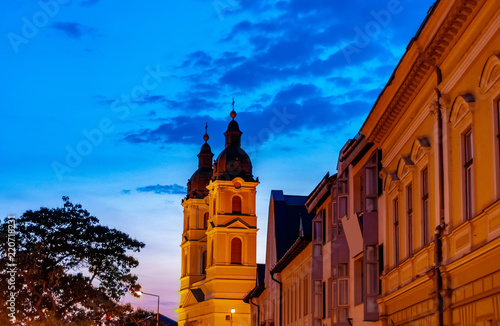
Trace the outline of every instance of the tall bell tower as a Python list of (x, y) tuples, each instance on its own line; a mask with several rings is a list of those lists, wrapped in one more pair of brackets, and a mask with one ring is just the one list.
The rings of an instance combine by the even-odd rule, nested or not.
[(215, 304), (214, 321), (216, 325), (223, 325), (224, 318), (233, 308), (236, 312), (233, 316), (233, 321), (237, 324), (245, 325), (250, 323), (250, 306), (242, 301), (243, 297), (255, 286), (257, 217), (256, 212), (256, 188), (259, 183), (252, 175), (252, 164), (248, 155), (241, 147), (241, 132), (235, 118), (234, 105), (231, 114), (231, 120), (225, 133), (225, 148), (215, 161), (213, 178), (208, 186), (210, 206), (210, 216), (207, 234), (208, 253), (209, 257), (207, 271), (207, 298), (213, 299)]
[(206, 125), (206, 131), (203, 137), (205, 142), (202, 146), (198, 158), (198, 168), (189, 180), (187, 185), (188, 191), (187, 196), (183, 199), (182, 204), (184, 208), (184, 222), (181, 247), (181, 284), (180, 291), (181, 303), (185, 300), (193, 285), (205, 278), (207, 261), (207, 238), (206, 233), (208, 225), (209, 207), (207, 200), (208, 196), (208, 189), (206, 188), (212, 177), (212, 160), (214, 155), (208, 143), (209, 138)]
[[(256, 188), (259, 183), (252, 173), (252, 164), (248, 155), (241, 147), (241, 133), (236, 117), (233, 99), (233, 109), (230, 114), (231, 120), (225, 133), (225, 147), (210, 168), (201, 162), (203, 158), (213, 157), (206, 142), (203, 146), (199, 156), (200, 166), (188, 183), (188, 195), (183, 202), (185, 230), (183, 234), (182, 249), (182, 271), (180, 295), (181, 301), (177, 311), (179, 315), (179, 325), (229, 325), (231, 317), (234, 325), (250, 325), (250, 305), (243, 302), (243, 297), (255, 287), (257, 218), (256, 213)], [(205, 179), (205, 175), (210, 175), (209, 180)], [(203, 228), (198, 227), (203, 222)]]

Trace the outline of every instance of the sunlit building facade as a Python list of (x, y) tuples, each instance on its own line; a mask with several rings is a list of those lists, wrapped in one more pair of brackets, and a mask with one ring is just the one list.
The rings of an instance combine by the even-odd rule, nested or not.
[(500, 227), (499, 130), (500, 68), (498, 55), (500, 51), (500, 1), (438, 1), (420, 31), (413, 40), (395, 72), (390, 83), (383, 91), (361, 131), (382, 152), (381, 173), (383, 192), (379, 199), (379, 205), (382, 209), (379, 222), (379, 239), (383, 248), (383, 269), (381, 275), (381, 292), (378, 300), (381, 325), (497, 325), (500, 320), (499, 296), (500, 256)]
[[(345, 143), (336, 162), (337, 174), (325, 177), (302, 204), (311, 216), (311, 239), (299, 250), (289, 244), (283, 257), (275, 254), (281, 243), (274, 227), (276, 218), (275, 205), (279, 194), (273, 193), (270, 208), (265, 272), (265, 281), (257, 281), (245, 299), (252, 304), (252, 314), (260, 313), (260, 318), (252, 319), (252, 325), (489, 325), (500, 325), (500, 1), (487, 0), (440, 0), (434, 4), (357, 135)], [(289, 236), (299, 241), (296, 231), (289, 230)]]
[(212, 165), (213, 154), (208, 143), (208, 135), (203, 136), (205, 141), (198, 156), (199, 160), (199, 168), (188, 181), (188, 193), (182, 204), (184, 208), (184, 231), (182, 237), (181, 251), (182, 259), (180, 297), (180, 303), (177, 312), (179, 316), (179, 325), (223, 325), (231, 323), (235, 325), (250, 325), (250, 305), (242, 300), (255, 285), (256, 266), (256, 246), (257, 218), (255, 210), (256, 188), (259, 182), (253, 176), (250, 158), (241, 147), (241, 132), (235, 119), (236, 113), (233, 109), (227, 131), (225, 133), (225, 148)]

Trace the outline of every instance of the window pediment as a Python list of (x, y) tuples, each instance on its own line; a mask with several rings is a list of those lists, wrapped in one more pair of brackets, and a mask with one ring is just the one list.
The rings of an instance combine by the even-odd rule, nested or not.
[(463, 119), (465, 117), (471, 112), (473, 112), (475, 108), (475, 99), (473, 95), (469, 93), (457, 96), (453, 104), (451, 112), (449, 121), (453, 127), (457, 127)]
[(500, 80), (500, 54), (496, 54), (489, 57), (486, 62), (483, 68), (482, 74), (481, 74), (479, 86), (482, 91), (486, 93), (489, 92), (495, 85), (499, 86), (497, 82)]
[(421, 160), (424, 156), (429, 154), (431, 145), (429, 139), (424, 137), (425, 138), (419, 138), (414, 141), (409, 158), (414, 164)]

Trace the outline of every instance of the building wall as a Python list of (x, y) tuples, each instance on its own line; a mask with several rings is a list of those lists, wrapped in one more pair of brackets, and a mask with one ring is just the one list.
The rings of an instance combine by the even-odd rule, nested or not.
[[(379, 204), (384, 206), (385, 213), (380, 225), (384, 248), (384, 269), (382, 277), (382, 291), (379, 301), (382, 314), (381, 325), (439, 325), (439, 303), (443, 305), (443, 321), (445, 325), (495, 325), (500, 321), (497, 295), (500, 289), (494, 280), (500, 267), (494, 257), (500, 255), (497, 220), (500, 214), (498, 200), (498, 102), (499, 92), (498, 73), (493, 72), (500, 48), (500, 3), (493, 1), (475, 1), (466, 6), (470, 9), (466, 22), (454, 15), (462, 4), (457, 1), (444, 1), (435, 13), (441, 13), (450, 21), (465, 27), (444, 52), (438, 64), (442, 76), (430, 71), (394, 126), (378, 144), (383, 151), (384, 195), (379, 198)], [(440, 163), (439, 114), (442, 115), (443, 180), (444, 186), (440, 186)], [(466, 163), (466, 134), (472, 132), (471, 161)], [(428, 199), (423, 198), (424, 169), (428, 171)], [(443, 280), (439, 298), (436, 292), (439, 281), (438, 273)], [(444, 229), (441, 234), (436, 228), (442, 220)], [(434, 243), (435, 231), (443, 239)], [(490, 79), (488, 91), (481, 83)], [(428, 221), (425, 212), (425, 201), (428, 201)], [(435, 252), (442, 248), (442, 260)], [(408, 197), (410, 184), (412, 197)], [(411, 214), (407, 207), (412, 203)], [(444, 31), (437, 29), (437, 36)], [(440, 210), (441, 197), (444, 204)], [(395, 226), (396, 216), (400, 222)], [(438, 23), (430, 21), (430, 26)], [(421, 44), (425, 49), (425, 39)]]
[(312, 321), (311, 306), (311, 273), (312, 251), (312, 246), (310, 243), (281, 273), (281, 277), (283, 285), (283, 326), (297, 326), (299, 325), (310, 326)]
[[(308, 210), (317, 214), (313, 222), (313, 243), (286, 267), (280, 276), (284, 284), (284, 325), (348, 325), (346, 318), (351, 318), (352, 325), (500, 325), (500, 172), (500, 2), (489, 0), (439, 0), (431, 11), (423, 27), (411, 41), (408, 49), (357, 136), (346, 144), (340, 154), (337, 177), (332, 181), (330, 199), (319, 203), (320, 183), (310, 196)], [(274, 320), (278, 325), (279, 287), (266, 273), (266, 289), (258, 299), (261, 306), (261, 320)], [(302, 320), (292, 315), (300, 312), (300, 301), (293, 298), (301, 292), (300, 282), (306, 275), (309, 262), (311, 267), (311, 317)], [(377, 180), (376, 209), (370, 212), (366, 206), (368, 167), (374, 156)], [(272, 241), (268, 241), (267, 272), (276, 261)], [(325, 222), (315, 234), (314, 222)], [(324, 208), (326, 219), (319, 215)], [(346, 211), (341, 207), (345, 199)]]

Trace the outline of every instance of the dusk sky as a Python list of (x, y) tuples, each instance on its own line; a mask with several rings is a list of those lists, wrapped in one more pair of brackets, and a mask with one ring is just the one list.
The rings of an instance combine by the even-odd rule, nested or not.
[[(228, 0), (141, 1), (57, 0), (44, 1), (4, 0), (0, 3), (1, 67), (3, 74), (1, 89), (0, 216), (21, 215), (25, 210), (61, 206), (64, 194), (74, 203), (80, 203), (104, 224), (121, 230), (147, 245), (137, 256), (141, 265), (135, 270), (144, 291), (161, 295), (161, 313), (173, 317), (177, 305), (180, 273), (180, 248), (183, 216), (181, 202), (186, 193), (187, 180), (197, 168), (197, 157), (207, 122), (214, 159), (222, 150), (233, 96), (239, 125), (243, 132), (242, 146), (252, 159), (254, 175), (259, 178), (257, 210), (258, 216), (258, 262), (264, 262), (268, 206), (271, 189), (282, 189), (285, 194), (308, 195), (327, 172), (335, 173), (338, 153), (347, 140), (355, 136), (432, 4), (433, 0), (335, 1), (305, 0), (268, 1)], [(156, 310), (156, 297), (138, 299), (127, 296), (123, 301)]]

